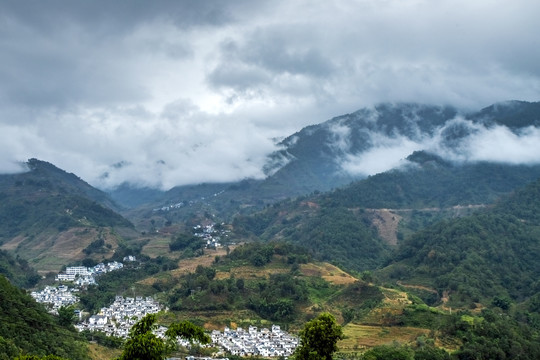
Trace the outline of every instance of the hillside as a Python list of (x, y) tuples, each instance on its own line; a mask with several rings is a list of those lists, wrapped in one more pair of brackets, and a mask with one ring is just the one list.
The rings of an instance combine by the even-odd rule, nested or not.
[(540, 166), (511, 165), (487, 163), (457, 164), (449, 163), (436, 156), (423, 152), (415, 152), (408, 158), (411, 163), (408, 167), (375, 175), (328, 193), (316, 194), (294, 200), (277, 203), (256, 214), (236, 217), (234, 224), (236, 229), (264, 240), (285, 240), (308, 248), (316, 258), (338, 264), (345, 268), (360, 271), (380, 267), (388, 260), (390, 247), (396, 245), (399, 239), (443, 218), (462, 216), (493, 203), (500, 197), (540, 177)]
[[(250, 324), (262, 324), (276, 323), (291, 329), (299, 329), (306, 320), (323, 311), (330, 311), (342, 322), (349, 322), (363, 317), (383, 303), (386, 296), (378, 287), (352, 275), (331, 264), (313, 261), (304, 249), (283, 242), (253, 243), (233, 246), (229, 254), (213, 250), (206, 250), (202, 258), (182, 259), (178, 262), (178, 267), (171, 270), (157, 273), (137, 281), (134, 287), (137, 294), (153, 294), (173, 312), (167, 316), (181, 319), (193, 319), (210, 329), (221, 328), (232, 325), (246, 327)], [(100, 279), (100, 284), (112, 294), (133, 291), (117, 278), (128, 272)], [(84, 302), (94, 299), (93, 291), (83, 297)]]
[(377, 268), (383, 264), (389, 254), (390, 247), (379, 237), (375, 228), (371, 224), (372, 215), (362, 210), (352, 209), (338, 205), (334, 206), (321, 206), (317, 198), (310, 198), (309, 200), (301, 199), (289, 202), (278, 203), (260, 213), (235, 219), (234, 226), (237, 232), (244, 232), (266, 241), (278, 240), (287, 241), (305, 248), (318, 260), (330, 262), (351, 270), (360, 271)]
[[(386, 207), (393, 208), (413, 203), (412, 199), (422, 195), (422, 188), (432, 175), (439, 180), (439, 193), (432, 199), (422, 199), (429, 206), (463, 202), (479, 204), (493, 201), (500, 195), (525, 184), (539, 175), (538, 164), (527, 163), (532, 167), (518, 165), (525, 159), (474, 160), (474, 152), (482, 137), (497, 127), (499, 132), (509, 130), (516, 137), (525, 136), (532, 127), (537, 126), (540, 118), (540, 103), (511, 101), (495, 104), (480, 110), (467, 113), (451, 107), (409, 103), (381, 104), (336, 117), (322, 123), (309, 126), (285, 138), (278, 143), (279, 150), (269, 155), (265, 169), (267, 176), (264, 180), (247, 179), (234, 183), (199, 184), (179, 186), (164, 192), (151, 189), (139, 189), (126, 183), (110, 193), (112, 197), (131, 209), (122, 213), (142, 229), (149, 229), (149, 217), (159, 224), (180, 221), (194, 214), (213, 214), (230, 222), (236, 214), (244, 215), (264, 209), (267, 205), (290, 198), (338, 189), (373, 174), (369, 189), (361, 190), (366, 185), (359, 185), (360, 196), (368, 195), (365, 206), (377, 208), (383, 199)], [(384, 173), (387, 181), (389, 171), (410, 167), (420, 163), (425, 170), (416, 183), (414, 178), (401, 179), (401, 171), (395, 172), (394, 187), (383, 184), (378, 185), (380, 173)], [(458, 170), (462, 183), (453, 182), (454, 188), (444, 190), (444, 178)], [(400, 194), (401, 180), (407, 187), (415, 186), (409, 194)], [(438, 159), (431, 162), (419, 154), (427, 154)], [(434, 165), (430, 172), (426, 170), (430, 164)], [(167, 211), (154, 211), (165, 207)]]
[(0, 250), (0, 274), (4, 276), (13, 284), (19, 287), (26, 288), (34, 286), (41, 278), (33, 268), (29, 265), (27, 261), (19, 257), (15, 258), (5, 251)]
[(5, 192), (13, 188), (14, 186), (19, 187), (32, 186), (54, 191), (76, 195), (87, 198), (92, 201), (94, 201), (114, 210), (118, 210), (119, 208), (106, 193), (93, 187), (72, 173), (68, 173), (52, 164), (44, 161), (33, 158), (28, 160), (26, 163), (21, 164), (21, 173), (8, 175), (4, 174), (0, 174), (0, 191)]
[(101, 279), (100, 284), (112, 294), (131, 293), (153, 295), (172, 310), (161, 316), (160, 321), (164, 323), (187, 319), (210, 330), (253, 326), (269, 328), (271, 324), (279, 324), (290, 332), (296, 333), (306, 322), (322, 312), (331, 312), (343, 327), (346, 338), (339, 342), (340, 356), (345, 358), (356, 357), (367, 351), (403, 351), (430, 359), (462, 359), (465, 354), (473, 354), (482, 359), (492, 359), (494, 354), (514, 358), (532, 359), (539, 356), (538, 335), (533, 328), (521, 323), (495, 305), (487, 304), (485, 310), (472, 312), (462, 309), (449, 309), (444, 305), (431, 308), (409, 292), (411, 288), (395, 289), (375, 284), (370, 273), (366, 272), (359, 278), (327, 263), (313, 262), (306, 251), (288, 244), (272, 242), (267, 244), (255, 243), (236, 246), (228, 254), (207, 250), (200, 264), (194, 259), (179, 260), (178, 268), (154, 274), (138, 281), (130, 288), (125, 283), (129, 272)]
[(446, 161), (438, 156), (422, 151), (418, 151), (408, 156), (409, 164), (405, 167), (371, 176), (364, 180), (358, 181), (328, 194), (324, 198), (327, 203), (339, 203), (344, 206), (353, 207), (405, 209), (444, 208), (460, 205), (489, 204), (494, 202), (501, 196), (509, 193), (516, 189), (524, 186), (540, 177), (540, 165), (517, 165), (485, 162), (463, 163), (454, 163)]
[(21, 290), (11, 285), (5, 277), (0, 274), (0, 356), (6, 355), (10, 358), (23, 354), (44, 356), (50, 354), (71, 359), (88, 359), (86, 345), (74, 330), (60, 327), (54, 317), (46, 312), (44, 308)]
[(18, 174), (0, 176), (0, 247), (30, 262), (31, 266), (43, 271), (58, 271), (62, 265), (85, 257), (83, 250), (96, 241), (100, 242), (100, 249), (94, 249), (98, 256), (110, 257), (121, 240), (117, 229), (123, 233), (134, 232), (133, 225), (106, 205), (113, 204), (106, 194), (90, 186), (72, 174), (67, 173), (46, 162), (32, 159), (27, 162), (29, 171)]
[(464, 218), (442, 221), (419, 232), (406, 239), (399, 249), (394, 263), (380, 272), (383, 277), (406, 284), (417, 284), (431, 287), (437, 290), (438, 298), (449, 297), (449, 303), (457, 306), (472, 305), (476, 303), (486, 304), (496, 298), (505, 298), (514, 303), (519, 303), (539, 293), (540, 289), (538, 281), (540, 274), (540, 265), (538, 261), (540, 253), (540, 179), (513, 194), (501, 200), (492, 208)]

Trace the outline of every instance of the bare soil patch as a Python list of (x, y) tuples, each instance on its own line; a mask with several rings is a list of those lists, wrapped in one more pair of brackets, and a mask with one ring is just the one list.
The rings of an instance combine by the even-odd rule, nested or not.
[(357, 281), (358, 279), (354, 277), (340, 269), (328, 263), (322, 263), (318, 264), (312, 263), (307, 264), (302, 264), (300, 267), (301, 273), (306, 276), (318, 276), (331, 283), (338, 285), (344, 285), (351, 284)]
[(380, 237), (385, 240), (388, 244), (393, 246), (397, 245), (397, 232), (399, 223), (403, 217), (393, 212), (389, 209), (366, 209), (366, 211), (372, 215), (372, 223), (377, 229)]

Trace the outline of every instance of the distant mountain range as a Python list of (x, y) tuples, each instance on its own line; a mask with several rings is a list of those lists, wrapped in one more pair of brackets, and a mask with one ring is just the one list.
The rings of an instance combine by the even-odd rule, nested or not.
[[(540, 103), (510, 101), (490, 106), (477, 112), (463, 112), (449, 106), (436, 106), (416, 104), (382, 104), (337, 117), (320, 124), (309, 126), (281, 141), (279, 150), (269, 156), (265, 169), (268, 176), (265, 180), (246, 179), (235, 183), (209, 183), (177, 187), (164, 192), (146, 188), (141, 190), (125, 184), (110, 193), (111, 198), (128, 209), (124, 214), (139, 226), (145, 226), (141, 219), (158, 215), (154, 209), (177, 204), (191, 204), (185, 207), (179, 205), (174, 212), (167, 215), (169, 220), (184, 217), (189, 213), (210, 213), (229, 220), (236, 214), (245, 214), (287, 198), (336, 189), (370, 176), (396, 169), (406, 170), (423, 161), (417, 154), (425, 154), (436, 157), (443, 168), (453, 171), (462, 165), (472, 167), (479, 163), (498, 165), (498, 170), (488, 176), (496, 176), (500, 172), (512, 172), (515, 165), (525, 165), (520, 169), (529, 173), (521, 184), (534, 179), (538, 158), (527, 154), (521, 158), (510, 149), (504, 148), (499, 137), (501, 132), (518, 144), (522, 136), (524, 144), (536, 141), (527, 131), (538, 127), (540, 119)], [(497, 194), (490, 194), (490, 198), (477, 199), (473, 202), (493, 201)], [(157, 216), (155, 221), (165, 223), (167, 219)], [(509, 190), (501, 188), (497, 195)], [(470, 182), (479, 180), (471, 177)]]
[[(282, 149), (269, 157), (266, 180), (247, 179), (233, 183), (184, 186), (165, 191), (133, 188), (126, 184), (108, 194), (45, 161), (29, 159), (26, 172), (0, 176), (0, 308), (0, 340), (13, 356), (31, 349), (85, 359), (83, 344), (60, 328), (31, 299), (11, 284), (30, 288), (50, 271), (56, 272), (66, 264), (117, 258), (137, 247), (145, 266), (140, 268), (155, 276), (143, 284), (150, 295), (159, 292), (175, 311), (197, 311), (211, 317), (223, 309), (229, 322), (231, 311), (249, 311), (262, 319), (300, 319), (330, 308), (344, 320), (384, 326), (375, 336), (379, 337), (389, 328), (414, 325), (443, 334), (443, 329), (466, 343), (463, 329), (480, 329), (497, 319), (497, 332), (510, 315), (519, 322), (520, 329), (536, 345), (540, 322), (540, 167), (534, 155), (521, 159), (501, 142), (491, 153), (484, 150), (502, 138), (530, 143), (540, 127), (540, 103), (506, 102), (467, 115), (451, 107), (410, 104), (382, 104), (305, 128), (280, 142)], [(187, 260), (187, 252), (170, 251), (169, 243), (196, 223), (230, 221), (227, 228), (231, 248)], [(355, 278), (329, 265), (310, 263), (311, 259), (329, 262), (355, 274)], [(124, 278), (110, 279), (126, 291), (131, 285)], [(508, 338), (507, 333), (482, 335), (493, 339)], [(471, 309), (471, 313), (455, 315), (454, 309)], [(145, 244), (153, 250), (152, 256), (144, 253)], [(476, 317), (483, 308), (496, 309)], [(241, 247), (231, 242), (252, 242)], [(215, 277), (218, 271), (230, 277)]]
[[(478, 112), (464, 113), (452, 107), (414, 104), (383, 104), (331, 119), (321, 124), (309, 126), (283, 140), (280, 151), (271, 154), (266, 169), (268, 176), (265, 180), (246, 179), (235, 183), (205, 184), (177, 187), (165, 192), (152, 189), (136, 189), (126, 184), (107, 194), (90, 186), (79, 178), (43, 161), (32, 159), (27, 162), (28, 171), (20, 174), (0, 176), (0, 247), (28, 260), (42, 271), (55, 268), (68, 261), (84, 259), (83, 251), (93, 243), (94, 257), (110, 257), (125, 240), (119, 229), (133, 239), (138, 237), (136, 230), (146, 232), (190, 220), (233, 221), (246, 233), (268, 239), (279, 238), (292, 239), (320, 254), (324, 258), (357, 270), (381, 266), (389, 255), (390, 248), (396, 241), (441, 218), (455, 215), (458, 207), (461, 215), (492, 203), (500, 197), (540, 177), (540, 164), (520, 164), (519, 160), (509, 161), (484, 159), (474, 155), (474, 141), (489, 139), (490, 131), (503, 129), (518, 139), (539, 126), (540, 103), (512, 101), (493, 105)], [(342, 214), (339, 222), (346, 228), (348, 221), (356, 222), (348, 237), (357, 241), (356, 245), (347, 250), (339, 237), (328, 238), (329, 230), (322, 227), (337, 223), (337, 214)], [(380, 209), (402, 210), (391, 215), (381, 213)], [(300, 196), (295, 202), (278, 202)], [(347, 209), (357, 209), (357, 213), (349, 213)], [(374, 169), (382, 170), (373, 176)], [(273, 211), (285, 207), (286, 211)], [(254, 216), (249, 215), (267, 209)]]

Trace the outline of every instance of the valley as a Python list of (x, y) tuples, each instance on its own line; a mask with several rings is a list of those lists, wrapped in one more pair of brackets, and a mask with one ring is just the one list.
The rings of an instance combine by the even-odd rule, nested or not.
[[(332, 119), (325, 123), (311, 126), (283, 140), (281, 152), (270, 155), (267, 179), (176, 187), (163, 191), (127, 185), (105, 192), (43, 160), (30, 159), (23, 173), (0, 175), (0, 272), (5, 293), (17, 300), (2, 299), (3, 307), (0, 344), (10, 344), (11, 353), (59, 354), (69, 358), (65, 350), (41, 346), (40, 332), (23, 341), (12, 337), (11, 329), (35, 326), (31, 315), (13, 319), (14, 313), (27, 313), (18, 305), (33, 303), (20, 288), (34, 291), (58, 284), (53, 277), (68, 266), (86, 267), (133, 258), (115, 271), (100, 275), (96, 285), (82, 285), (73, 309), (81, 312), (87, 321), (118, 299), (142, 297), (164, 306), (157, 314), (158, 324), (167, 326), (185, 319), (209, 332), (214, 330), (280, 327), (292, 335), (300, 334), (305, 324), (323, 314), (332, 314), (345, 336), (338, 343), (337, 357), (362, 359), (372, 351), (399, 351), (411, 354), (430, 354), (435, 359), (463, 359), (474, 353), (490, 359), (493, 350), (509, 358), (537, 358), (540, 354), (540, 282), (540, 164), (519, 164), (484, 160), (474, 161), (452, 160), (448, 153), (482, 129), (504, 126), (518, 134), (525, 128), (538, 126), (534, 119), (540, 118), (538, 103), (517, 102), (458, 116), (457, 109), (413, 104), (383, 104)], [(400, 165), (370, 176), (342, 172), (346, 163), (378, 147), (374, 135), (420, 142), (427, 138), (440, 140), (438, 150), (420, 147), (404, 156)], [(70, 333), (68, 349), (75, 343), (88, 351), (76, 351), (72, 359), (111, 358), (120, 354), (121, 340), (76, 332), (69, 318), (65, 324), (35, 304), (26, 306), (55, 331), (49, 335)], [(212, 355), (214, 348), (180, 346), (175, 355)], [(523, 113), (539, 115), (528, 122), (521, 121)]]

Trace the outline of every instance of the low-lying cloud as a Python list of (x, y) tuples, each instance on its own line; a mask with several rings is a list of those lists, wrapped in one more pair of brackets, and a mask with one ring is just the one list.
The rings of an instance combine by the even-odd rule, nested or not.
[[(339, 161), (343, 170), (354, 176), (368, 176), (404, 166), (408, 164), (406, 158), (415, 151), (424, 151), (435, 154), (446, 160), (457, 163), (488, 162), (531, 165), (540, 163), (540, 128), (530, 126), (517, 130), (512, 130), (505, 126), (498, 125), (487, 127), (459, 117), (449, 121), (435, 132), (433, 136), (423, 134), (413, 139), (409, 137), (397, 134), (390, 136), (376, 132), (369, 132), (370, 143), (373, 145), (365, 151), (358, 154), (345, 153)], [(342, 144), (348, 140), (340, 139), (337, 145)], [(340, 129), (340, 133), (347, 133), (345, 129)], [(456, 125), (461, 129), (455, 132)], [(447, 134), (450, 128), (453, 134)], [(466, 131), (467, 135), (460, 133)]]
[[(76, 174), (97, 187), (113, 187), (124, 182), (162, 188), (205, 181), (228, 181), (261, 176), (266, 156), (276, 149), (273, 138), (289, 136), (303, 127), (380, 102), (412, 102), (453, 105), (467, 109), (477, 109), (499, 101), (514, 99), (537, 101), (540, 93), (540, 24), (537, 19), (540, 3), (532, 0), (494, 2), (486, 0), (391, 1), (366, 0), (350, 2), (336, 1), (195, 1), (121, 2), (100, 0), (75, 2), (30, 0), (3, 2), (0, 17), (0, 173), (18, 171), (17, 163), (32, 158), (43, 159)], [(343, 163), (352, 171), (382, 171), (386, 166), (376, 159), (385, 158), (392, 166), (420, 143), (398, 138), (390, 139), (359, 157), (351, 156)], [(532, 129), (519, 148), (511, 134), (490, 132), (509, 147), (498, 158), (507, 161), (520, 154), (529, 159), (527, 139), (535, 140)], [(474, 142), (487, 150), (462, 148), (470, 160), (491, 156), (488, 136)]]

